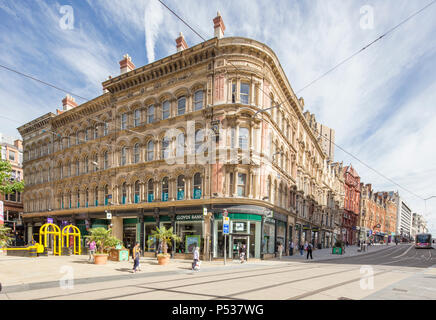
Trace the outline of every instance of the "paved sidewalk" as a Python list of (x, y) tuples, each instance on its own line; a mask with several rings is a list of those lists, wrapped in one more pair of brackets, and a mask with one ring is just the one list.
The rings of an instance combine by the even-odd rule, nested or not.
[[(357, 252), (360, 247), (356, 246), (351, 246), (345, 247), (345, 251), (342, 255), (336, 254), (332, 254), (332, 248), (318, 249), (312, 251), (313, 260), (309, 259), (309, 261), (320, 261), (327, 260), (363, 255), (379, 251), (390, 247), (395, 246), (395, 243), (387, 245), (383, 245), (377, 244), (371, 246), (367, 246), (367, 251), (363, 252)], [(294, 249), (294, 255), (290, 256), (283, 256), (281, 260), (290, 261), (307, 261), (307, 252), (303, 250), (303, 255), (300, 255), (299, 251)], [(278, 258), (273, 260), (279, 260)]]

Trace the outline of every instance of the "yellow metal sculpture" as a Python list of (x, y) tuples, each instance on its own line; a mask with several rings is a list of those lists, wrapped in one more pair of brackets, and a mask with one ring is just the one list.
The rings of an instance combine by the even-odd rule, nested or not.
[(62, 247), (64, 247), (66, 243), (66, 247), (70, 247), (70, 236), (73, 236), (73, 254), (76, 255), (81, 255), (81, 250), (80, 239), (81, 235), (80, 231), (76, 226), (72, 225), (66, 225), (62, 230)]
[[(56, 225), (52, 223), (48, 223), (41, 226), (39, 233), (39, 244), (41, 244), (45, 247), (47, 247), (47, 235), (53, 235), (53, 254), (56, 255), (61, 255), (61, 233), (60, 228)], [(44, 239), (41, 238), (44, 237)]]

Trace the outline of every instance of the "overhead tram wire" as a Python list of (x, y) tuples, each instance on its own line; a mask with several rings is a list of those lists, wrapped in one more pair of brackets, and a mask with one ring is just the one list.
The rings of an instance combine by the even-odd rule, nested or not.
[(433, 1), (414, 13), (387, 31), (376, 39), (359, 50), (333, 67), (320, 76), (303, 87), (296, 92), (298, 94), (300, 93), (329, 74), (342, 65), (353, 58), (354, 57), (368, 48), (394, 31), (402, 25), (432, 5), (436, 3), (436, 0), (433, 0)]
[(85, 101), (89, 101), (90, 99), (83, 97), (77, 94), (73, 93), (69, 91), (56, 86), (49, 83), (36, 78), (29, 75), (25, 74), (21, 72), (8, 67), (0, 64), (0, 68), (1, 67), (7, 70), (15, 73), (28, 78), (32, 80), (36, 81), (53, 88), (68, 94), (79, 98)]
[[(383, 38), (390, 33), (391, 33), (398, 28), (403, 24), (423, 11), (435, 3), (436, 3), (436, 0), (433, 1), (410, 16), (402, 21), (398, 24), (386, 32), (378, 38), (367, 45), (351, 56), (347, 58), (335, 66), (324, 74), (313, 81), (295, 93), (300, 92), (321, 79), (334, 70), (358, 54), (364, 51), (364, 50)], [(403, 187), (399, 184), (379, 172), (337, 144), (326, 138), (341, 150), (355, 159), (385, 179), (418, 198), (424, 201), (424, 198)], [(173, 14), (192, 30), (196, 34), (204, 41), (207, 41), (197, 32), (184, 20), (165, 4), (161, 0), (157, 0), (164, 6)], [(229, 61), (228, 61), (235, 69), (239, 71), (239, 69)], [(286, 101), (284, 101), (273, 107), (279, 107), (281, 105)], [(272, 107), (261, 110), (261, 112), (274, 108)], [(270, 99), (272, 98), (268, 95), (266, 95)], [(261, 91), (265, 94), (265, 93), (261, 88)]]

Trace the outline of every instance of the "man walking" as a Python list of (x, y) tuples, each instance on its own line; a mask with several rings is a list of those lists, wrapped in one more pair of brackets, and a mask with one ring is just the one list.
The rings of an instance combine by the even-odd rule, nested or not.
[(312, 244), (310, 243), (307, 244), (307, 250), (306, 248), (307, 252), (307, 259), (309, 259), (309, 254), (312, 260), (313, 259), (312, 254)]

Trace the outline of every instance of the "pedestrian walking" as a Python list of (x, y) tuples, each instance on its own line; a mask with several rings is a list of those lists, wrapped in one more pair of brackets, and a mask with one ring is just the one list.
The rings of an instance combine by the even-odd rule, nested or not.
[(290, 254), (292, 257), (294, 248), (294, 243), (295, 242), (291, 241), (290, 246)]
[(246, 252), (246, 246), (244, 243), (243, 245), (239, 247), (239, 254), (240, 262), (243, 263), (245, 262)]
[(136, 273), (138, 268), (138, 271), (141, 271), (139, 264), (140, 262), (140, 256), (141, 250), (139, 246), (139, 242), (138, 244), (137, 242), (133, 249), (133, 255), (134, 259), (133, 272)]
[(280, 242), (278, 248), (279, 258), (280, 260), (282, 257), (283, 250), (283, 246)]
[(308, 243), (307, 246), (307, 250), (306, 248), (307, 252), (307, 259), (309, 258), (309, 254), (312, 260), (313, 259), (312, 254), (312, 249), (313, 247), (311, 243)]
[(303, 256), (303, 254), (304, 248), (302, 244), (300, 244), (299, 247), (300, 251), (300, 255)]
[(91, 259), (94, 259), (95, 249), (96, 251), (96, 245), (95, 241), (90, 241), (88, 245), (89, 245), (89, 257), (88, 261), (91, 261)]
[(199, 247), (196, 247), (193, 253), (193, 257), (192, 270), (197, 271), (198, 271), (200, 267), (199, 254)]

